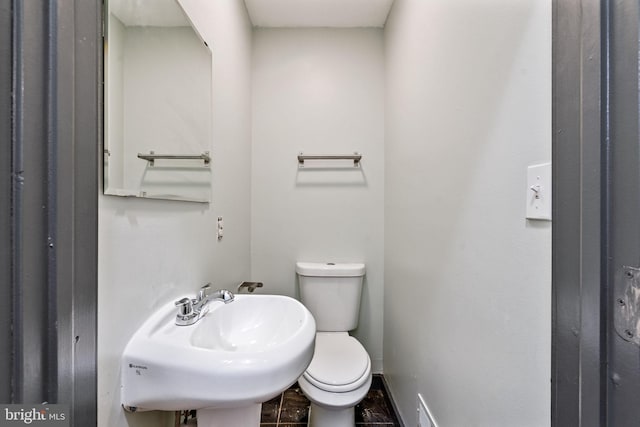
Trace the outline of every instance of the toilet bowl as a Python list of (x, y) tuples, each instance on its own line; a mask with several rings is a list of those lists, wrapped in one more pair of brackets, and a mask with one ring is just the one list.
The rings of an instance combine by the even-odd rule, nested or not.
[(309, 425), (313, 427), (351, 427), (355, 425), (354, 408), (366, 395), (369, 390), (372, 378), (370, 358), (363, 346), (346, 332), (317, 332), (316, 337), (316, 345), (312, 362), (303, 375), (299, 378), (298, 382), (302, 391), (311, 402), (310, 417)]
[(298, 380), (300, 388), (311, 403), (309, 422), (309, 427), (353, 427), (355, 423), (354, 408), (366, 395), (370, 387), (372, 378), (370, 357), (360, 342), (347, 332), (357, 327), (364, 264), (335, 264), (297, 263), (296, 268), (300, 281), (301, 300), (315, 317), (317, 328), (314, 355), (308, 368)]

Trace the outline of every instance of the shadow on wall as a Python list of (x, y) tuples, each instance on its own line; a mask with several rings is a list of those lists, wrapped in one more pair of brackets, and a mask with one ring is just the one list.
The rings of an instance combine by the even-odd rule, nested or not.
[(367, 179), (365, 173), (363, 164), (358, 167), (349, 166), (347, 167), (329, 167), (315, 166), (298, 168), (295, 179), (295, 187), (322, 187), (341, 188), (364, 187), (368, 187)]

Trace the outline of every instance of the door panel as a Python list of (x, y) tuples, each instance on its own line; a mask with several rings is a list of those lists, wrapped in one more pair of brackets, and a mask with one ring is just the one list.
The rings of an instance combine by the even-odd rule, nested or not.
[(610, 2), (610, 29), (609, 106), (610, 174), (609, 228), (610, 232), (608, 286), (608, 334), (607, 411), (608, 425), (617, 427), (640, 426), (640, 350), (638, 345), (621, 337), (615, 330), (614, 320), (618, 294), (627, 284), (624, 267), (640, 267), (640, 151), (638, 78), (639, 18), (640, 18), (638, 1), (617, 0)]

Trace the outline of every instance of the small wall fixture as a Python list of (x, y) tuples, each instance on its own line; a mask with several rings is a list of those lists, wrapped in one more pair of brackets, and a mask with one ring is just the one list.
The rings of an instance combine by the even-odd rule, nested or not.
[(362, 159), (362, 155), (356, 152), (350, 155), (306, 155), (301, 152), (297, 157), (298, 161), (298, 167), (305, 167), (305, 161), (310, 160), (353, 160), (353, 167), (360, 167), (360, 160)]

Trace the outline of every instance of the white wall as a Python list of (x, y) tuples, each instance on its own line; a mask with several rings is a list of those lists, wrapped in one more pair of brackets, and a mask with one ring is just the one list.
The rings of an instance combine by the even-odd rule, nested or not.
[(110, 148), (124, 143), (124, 188), (138, 195), (142, 190), (149, 194), (175, 194), (187, 198), (199, 200), (211, 200), (211, 169), (202, 167), (202, 161), (157, 161), (156, 167), (149, 167), (147, 162), (137, 158), (138, 153), (200, 154), (210, 150), (211, 145), (212, 95), (212, 59), (210, 50), (204, 45), (191, 27), (136, 27), (126, 27), (124, 47), (124, 95), (120, 107), (124, 112), (124, 124), (123, 139), (110, 141)]
[[(172, 424), (169, 415), (158, 412), (123, 414), (119, 398), (119, 360), (126, 342), (150, 312), (164, 303), (183, 295), (192, 294), (204, 283), (211, 281), (218, 287), (233, 287), (250, 276), (250, 175), (247, 170), (251, 153), (251, 97), (251, 27), (242, 0), (199, 2), (205, 8), (198, 11), (198, 19), (205, 23), (200, 35), (213, 47), (213, 104), (213, 201), (210, 205), (101, 196), (99, 202), (98, 385), (98, 426), (103, 427), (154, 427)], [(219, 214), (225, 217), (225, 238), (221, 241), (216, 240), (216, 219)], [(183, 0), (187, 8), (195, 1)]]
[[(375, 371), (382, 369), (384, 141), (384, 57), (382, 29), (255, 29), (253, 48), (253, 101), (252, 224), (252, 277), (265, 283), (264, 292), (296, 296), (298, 292), (295, 270), (296, 260), (315, 262), (365, 262), (367, 270), (358, 330), (354, 333), (369, 351)], [(363, 154), (362, 167), (358, 169), (298, 169), (296, 156), (300, 151), (310, 154), (349, 154), (357, 151)]]
[(385, 250), (384, 370), (407, 427), (416, 425), (416, 394), (422, 393), (441, 427), (538, 427), (550, 425), (551, 285), (551, 224), (525, 221), (526, 165), (551, 159), (551, 0), (396, 0), (385, 29), (387, 100), (385, 123)]

